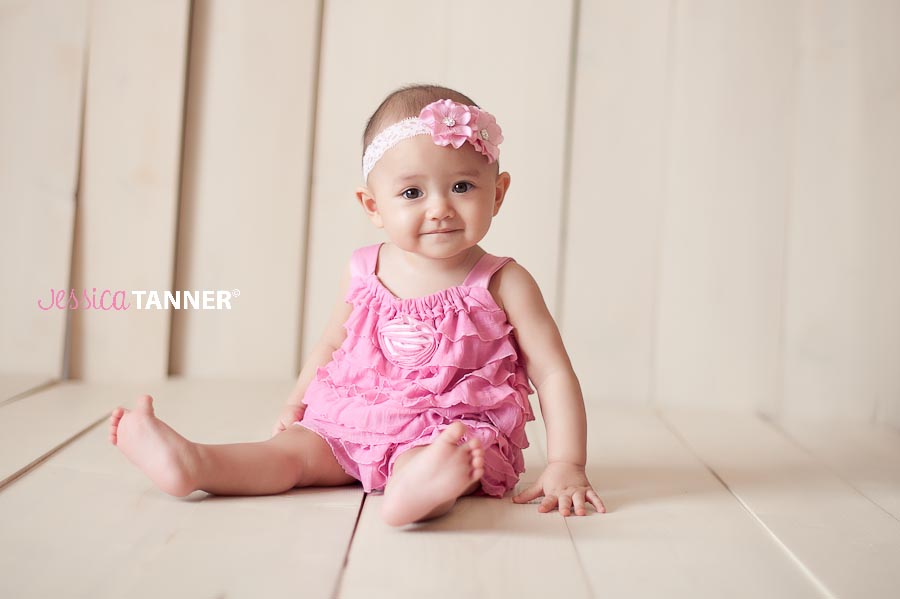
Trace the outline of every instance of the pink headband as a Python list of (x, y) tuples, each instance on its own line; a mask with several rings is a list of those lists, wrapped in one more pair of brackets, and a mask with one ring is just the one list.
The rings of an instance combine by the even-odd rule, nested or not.
[(447, 99), (433, 102), (424, 107), (418, 117), (411, 117), (397, 122), (378, 133), (365, 150), (363, 158), (363, 179), (367, 180), (368, 174), (386, 151), (401, 141), (417, 135), (428, 134), (432, 135), (435, 145), (443, 146), (451, 145), (458, 150), (466, 140), (488, 158), (488, 164), (493, 163), (499, 156), (499, 145), (503, 140), (502, 132), (493, 115), (475, 106), (469, 106)]

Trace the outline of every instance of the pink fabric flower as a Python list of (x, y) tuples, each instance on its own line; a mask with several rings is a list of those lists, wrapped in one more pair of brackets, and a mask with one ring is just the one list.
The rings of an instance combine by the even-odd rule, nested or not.
[(494, 116), (473, 106), (470, 109), (473, 115), (473, 131), (470, 141), (475, 148), (484, 155), (488, 157), (489, 163), (493, 163), (499, 156), (499, 150), (498, 146), (503, 140), (502, 132)]
[(436, 331), (426, 323), (417, 320), (402, 312), (400, 316), (382, 325), (378, 330), (379, 343), (386, 358), (401, 368), (414, 368), (422, 365), (428, 361), (435, 352), (437, 347)]
[(472, 119), (472, 114), (468, 106), (446, 99), (433, 102), (421, 110), (419, 118), (432, 128), (435, 143), (442, 146), (451, 145), (457, 149), (464, 143), (472, 138), (473, 131), (469, 124)]

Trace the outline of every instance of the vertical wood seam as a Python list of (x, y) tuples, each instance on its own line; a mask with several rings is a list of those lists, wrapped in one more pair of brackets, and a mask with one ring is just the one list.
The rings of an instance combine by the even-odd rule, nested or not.
[(658, 363), (659, 341), (659, 327), (661, 304), (663, 258), (667, 208), (669, 196), (668, 191), (670, 162), (671, 126), (673, 110), (673, 84), (675, 64), (677, 14), (678, 10), (678, 0), (671, 0), (668, 5), (664, 92), (664, 111), (660, 136), (660, 147), (658, 163), (660, 167), (659, 200), (659, 213), (656, 236), (655, 263), (652, 274), (650, 340), (648, 376), (649, 380), (649, 395), (646, 399), (647, 405), (659, 405), (659, 370)]
[(325, 0), (317, 0), (318, 21), (314, 49), (312, 82), (310, 98), (309, 127), (310, 135), (308, 143), (307, 178), (305, 183), (306, 197), (304, 230), (301, 236), (301, 253), (298, 298), (298, 326), (295, 337), (296, 356), (293, 376), (297, 376), (303, 368), (305, 320), (307, 315), (308, 279), (310, 255), (310, 237), (313, 205), (314, 172), (316, 161), (316, 141), (322, 50), (324, 36), (325, 14)]
[(794, 46), (792, 55), (790, 105), (788, 116), (789, 139), (788, 144), (789, 149), (786, 188), (784, 196), (784, 208), (782, 238), (781, 298), (778, 317), (779, 323), (777, 351), (778, 355), (776, 379), (777, 393), (771, 415), (773, 419), (782, 415), (786, 401), (787, 371), (786, 363), (787, 357), (787, 329), (788, 315), (790, 251), (791, 211), (793, 197), (797, 142), (797, 114), (799, 77), (802, 50), (803, 20), (804, 9), (801, 1), (796, 17), (795, 25)]
[(574, 142), (575, 103), (579, 41), (580, 0), (573, 0), (570, 27), (570, 40), (565, 122), (562, 164), (562, 185), (560, 203), (560, 214), (554, 303), (558, 323), (565, 331), (563, 303), (565, 294), (565, 272), (567, 256), (567, 244), (568, 224), (571, 190), (573, 146)]
[[(79, 208), (81, 203), (83, 158), (85, 145), (85, 125), (90, 58), (92, 16), (93, 12), (93, 3), (88, 0), (86, 8), (83, 53), (79, 127), (78, 136), (78, 150), (75, 173), (75, 182), (72, 200), (74, 204), (71, 227), (72, 233), (70, 245), (68, 281), (68, 289), (73, 289), (76, 282), (76, 254), (78, 242), (78, 232)], [(72, 345), (75, 340), (72, 333), (73, 321), (73, 310), (65, 310), (63, 350), (60, 380), (70, 380), (71, 372)]]
[[(173, 291), (178, 288), (178, 261), (180, 244), (182, 205), (184, 194), (184, 181), (187, 129), (188, 106), (190, 89), (192, 48), (194, 21), (194, 0), (188, 0), (185, 38), (185, 57), (183, 65), (183, 91), (180, 128), (181, 133), (176, 180), (176, 193), (174, 211), (173, 251), (171, 258), (170, 283)], [(165, 379), (172, 375), (173, 367), (172, 361), (176, 318), (174, 311), (168, 311), (168, 333)]]

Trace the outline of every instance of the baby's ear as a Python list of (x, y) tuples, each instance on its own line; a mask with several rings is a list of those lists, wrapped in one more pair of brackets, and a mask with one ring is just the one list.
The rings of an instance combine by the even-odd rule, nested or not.
[(496, 181), (494, 207), (493, 212), (493, 216), (497, 215), (503, 202), (511, 182), (511, 178), (508, 172), (504, 172), (499, 174)]
[(358, 187), (355, 194), (360, 204), (375, 226), (379, 228), (383, 228), (383, 224), (381, 216), (378, 210), (377, 204), (374, 197), (367, 187)]

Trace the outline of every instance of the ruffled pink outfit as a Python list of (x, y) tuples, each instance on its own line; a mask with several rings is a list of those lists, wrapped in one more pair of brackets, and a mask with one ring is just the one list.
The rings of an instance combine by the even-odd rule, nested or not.
[(419, 298), (397, 299), (375, 275), (380, 243), (355, 250), (351, 259), (352, 280), (345, 301), (355, 306), (344, 326), (348, 335), (329, 363), (318, 369), (302, 400), (308, 405), (301, 422), (294, 423), (316, 432), (328, 442), (338, 462), (348, 474), (361, 481), (365, 492), (383, 489), (398, 455), (411, 448), (429, 444), (456, 419), (468, 426), (463, 442), (476, 435), (485, 449), (485, 473), (482, 479), (482, 492), (499, 497), (514, 487), (524, 467), (522, 449), (529, 445), (524, 428), (526, 421), (535, 420), (527, 395), (533, 393), (505, 312), (497, 305), (487, 288), (491, 276), (510, 259), (484, 254), (461, 285)]

